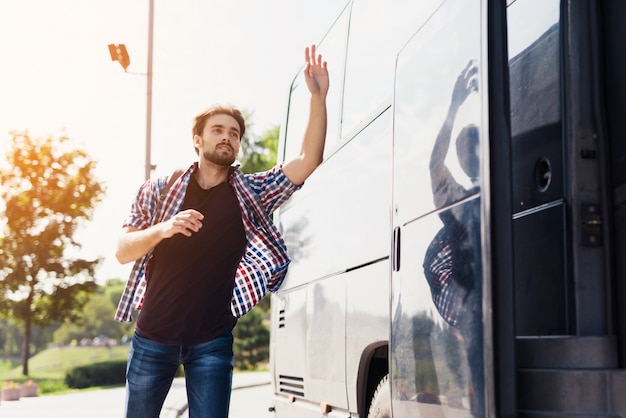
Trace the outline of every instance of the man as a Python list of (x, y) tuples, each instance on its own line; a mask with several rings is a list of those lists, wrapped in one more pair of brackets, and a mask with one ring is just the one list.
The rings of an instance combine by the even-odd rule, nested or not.
[(228, 414), (233, 369), (232, 332), (236, 319), (254, 306), (268, 290), (277, 291), (285, 275), (289, 261), (282, 237), (269, 216), (298, 189), (322, 161), (326, 130), (326, 99), (329, 83), (327, 67), (313, 45), (305, 50), (305, 80), (311, 95), (309, 121), (304, 135), (300, 155), (266, 172), (244, 175), (233, 165), (246, 127), (241, 113), (232, 107), (215, 107), (197, 115), (193, 130), (193, 143), (199, 159), (180, 176), (172, 175), (170, 179), (149, 180), (141, 188), (135, 200), (119, 241), (116, 256), (121, 263), (136, 261), (116, 314), (117, 321), (130, 321), (133, 308), (141, 306), (127, 367), (126, 418), (158, 417), (174, 376), (180, 365), (184, 365), (190, 417), (226, 418)]

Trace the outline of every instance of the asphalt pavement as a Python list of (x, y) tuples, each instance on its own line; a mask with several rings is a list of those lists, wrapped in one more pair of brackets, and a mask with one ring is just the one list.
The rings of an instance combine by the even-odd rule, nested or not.
[[(117, 388), (88, 391), (84, 390), (62, 395), (52, 395), (22, 398), (16, 401), (0, 401), (0, 418), (102, 418), (123, 417), (124, 411), (125, 391), (122, 387)], [(231, 418), (236, 418), (233, 414), (233, 400), (237, 398), (235, 392), (257, 387), (262, 389), (262, 399), (258, 408), (267, 411), (265, 404), (269, 407), (271, 393), (269, 372), (251, 372), (249, 373), (235, 373), (233, 377), (233, 396), (231, 400)], [(176, 378), (173, 383), (163, 408), (160, 418), (188, 418), (187, 403), (184, 378)]]

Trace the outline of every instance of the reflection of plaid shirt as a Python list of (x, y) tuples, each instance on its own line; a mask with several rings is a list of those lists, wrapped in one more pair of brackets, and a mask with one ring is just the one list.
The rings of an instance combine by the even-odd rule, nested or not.
[(425, 276), (430, 286), (432, 299), (439, 313), (448, 324), (458, 328), (461, 319), (461, 315), (466, 314), (464, 305), (468, 292), (468, 279), (465, 269), (474, 263), (472, 256), (468, 257), (461, 253), (461, 247), (470, 245), (467, 241), (467, 230), (457, 221), (447, 223), (435, 236), (428, 247), (423, 264)]
[[(247, 244), (244, 255), (237, 269), (231, 305), (232, 314), (236, 317), (242, 316), (258, 303), (268, 290), (277, 291), (283, 281), (290, 261), (285, 244), (277, 228), (270, 218), (271, 213), (286, 201), (299, 188), (286, 177), (280, 165), (266, 172), (245, 175), (236, 169), (231, 170), (229, 181), (233, 187), (238, 198), (247, 239)], [(158, 203), (161, 192), (165, 186), (167, 178), (148, 181), (141, 187), (132, 206), (130, 215), (123, 225), (143, 229), (170, 218), (180, 211), (191, 175), (198, 166), (194, 162), (166, 193), (160, 207)], [(152, 250), (147, 255), (137, 260), (134, 265), (119, 303), (115, 318), (119, 321), (132, 321), (132, 310), (140, 307), (147, 285), (145, 272)]]

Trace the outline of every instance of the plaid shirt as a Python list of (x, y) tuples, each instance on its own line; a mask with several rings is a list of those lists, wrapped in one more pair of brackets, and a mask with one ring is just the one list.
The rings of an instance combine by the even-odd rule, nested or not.
[[(247, 242), (245, 251), (236, 273), (231, 308), (232, 316), (241, 317), (259, 302), (268, 291), (277, 291), (284, 279), (290, 262), (285, 244), (276, 226), (270, 218), (271, 213), (289, 199), (292, 194), (301, 187), (291, 182), (282, 171), (282, 166), (278, 165), (269, 171), (245, 175), (236, 168), (231, 169), (229, 180), (235, 191), (239, 201)], [(184, 200), (190, 177), (197, 167), (197, 163), (193, 163), (162, 197), (160, 196), (169, 178), (162, 178), (148, 181), (141, 187), (131, 208), (131, 213), (123, 225), (144, 229), (170, 218), (179, 212)], [(135, 262), (119, 304), (114, 318), (118, 321), (133, 321), (132, 310), (140, 308), (147, 285), (145, 272), (152, 254), (152, 251)]]

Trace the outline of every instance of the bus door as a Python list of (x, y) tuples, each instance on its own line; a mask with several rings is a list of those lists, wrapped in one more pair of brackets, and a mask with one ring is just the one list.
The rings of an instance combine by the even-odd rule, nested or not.
[(481, 30), (483, 11), (480, 0), (447, 0), (440, 6), (400, 52), (397, 59), (393, 106), (394, 115), (393, 224), (394, 229), (391, 289), (391, 351), (390, 368), (393, 417), (438, 416), (484, 416), (483, 325), (483, 268), (481, 176), (481, 143), (486, 142), (484, 88), (485, 80)]

